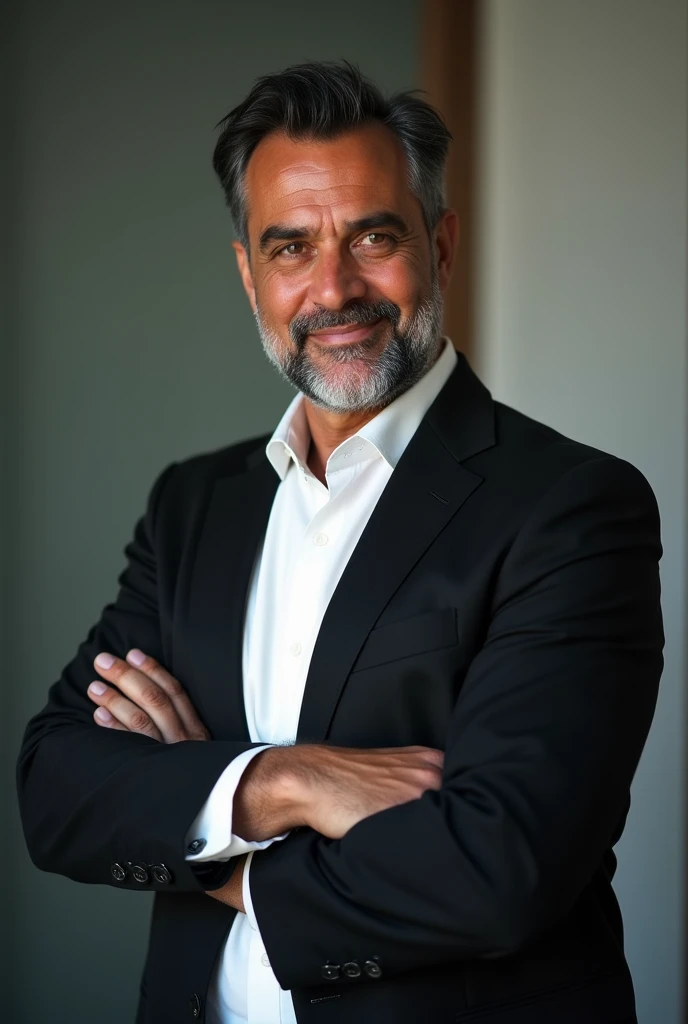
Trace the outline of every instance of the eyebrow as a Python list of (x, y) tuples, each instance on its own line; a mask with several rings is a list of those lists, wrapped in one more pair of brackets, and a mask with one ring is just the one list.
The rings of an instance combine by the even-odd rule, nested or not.
[(366, 217), (353, 221), (346, 222), (346, 227), (351, 231), (356, 232), (364, 230), (370, 230), (383, 227), (393, 227), (401, 233), (408, 233), (409, 229), (408, 226), (401, 216), (391, 211), (386, 211), (382, 210), (372, 214)]
[[(382, 210), (357, 220), (345, 222), (345, 226), (349, 232), (356, 232), (386, 227), (392, 227), (401, 233), (408, 233), (408, 226), (401, 216), (391, 211)], [(309, 228), (302, 226), (293, 226), (277, 224), (271, 224), (261, 234), (259, 240), (259, 251), (264, 252), (270, 243), (277, 241), (294, 241), (309, 237)]]

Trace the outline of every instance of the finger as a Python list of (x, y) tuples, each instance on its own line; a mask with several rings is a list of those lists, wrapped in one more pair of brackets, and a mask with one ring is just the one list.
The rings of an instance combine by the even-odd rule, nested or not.
[[(129, 714), (140, 724), (141, 728), (135, 728), (131, 731), (144, 731), (146, 727), (146, 719), (150, 719), (160, 733), (163, 742), (171, 743), (186, 739), (186, 733), (175, 707), (168, 696), (161, 687), (141, 671), (131, 666), (124, 660), (103, 652), (96, 657), (94, 664), (97, 671), (117, 687), (119, 691), (135, 705), (136, 711)], [(132, 730), (131, 719), (124, 723)]]
[(424, 789), (427, 789), (437, 791), (442, 788), (442, 779), (440, 773), (433, 769), (429, 769), (426, 776), (424, 784)]
[(126, 660), (148, 676), (165, 692), (172, 702), (186, 731), (188, 739), (196, 739), (205, 740), (209, 739), (209, 734), (198, 715), (190, 699), (179, 681), (153, 658), (136, 649), (132, 649), (127, 653)]
[[(387, 754), (400, 756), (404, 757), (415, 754), (423, 754), (429, 751), (434, 751), (434, 749), (420, 745), (412, 745), (410, 746), (402, 746), (379, 748), (364, 749), (366, 753), (373, 754)], [(360, 752), (362, 748), (350, 748)]]
[(121, 723), (104, 707), (99, 707), (95, 709), (93, 717), (96, 724), (104, 728), (111, 729), (115, 731), (130, 731)]
[[(150, 716), (139, 706), (111, 687), (108, 687), (99, 680), (95, 680), (90, 685), (87, 692), (90, 699), (109, 714), (126, 731), (139, 733), (161, 742), (163, 741), (163, 736)], [(100, 724), (111, 727), (111, 723), (107, 720), (96, 716), (94, 711), (94, 719)]]
[(427, 764), (441, 768), (444, 763), (444, 752), (438, 749), (422, 746), (410, 746), (406, 747), (386, 748), (376, 748), (369, 752), (378, 755), (395, 756), (402, 763), (416, 763)]
[(439, 768), (443, 767), (445, 758), (444, 751), (428, 748), (423, 752), (423, 758), (426, 762)]
[(410, 760), (442, 768), (445, 757), (444, 751), (436, 748), (421, 746), (416, 747), (397, 748), (397, 753), (405, 759), (410, 758)]

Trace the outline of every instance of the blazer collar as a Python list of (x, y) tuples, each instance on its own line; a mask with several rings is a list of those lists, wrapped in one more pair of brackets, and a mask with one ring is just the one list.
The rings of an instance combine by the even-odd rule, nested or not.
[(489, 391), (472, 370), (464, 354), (458, 351), (457, 365), (424, 418), (440, 440), (452, 453), (458, 462), (462, 462), (496, 444), (494, 402)]

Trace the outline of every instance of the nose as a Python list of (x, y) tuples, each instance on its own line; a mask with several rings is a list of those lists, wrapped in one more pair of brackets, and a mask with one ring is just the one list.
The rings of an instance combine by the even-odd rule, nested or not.
[(362, 299), (366, 292), (366, 283), (361, 275), (359, 266), (355, 258), (347, 248), (343, 251), (339, 249), (326, 250), (322, 248), (318, 254), (312, 265), (311, 275), (309, 283), (309, 298), (313, 304), (333, 310), (339, 310), (348, 302), (354, 299)]

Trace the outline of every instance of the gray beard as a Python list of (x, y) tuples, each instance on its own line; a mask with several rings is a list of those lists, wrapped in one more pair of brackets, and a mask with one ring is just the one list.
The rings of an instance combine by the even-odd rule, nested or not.
[[(431, 296), (420, 304), (406, 326), (393, 325), (392, 337), (380, 355), (374, 355), (375, 340), (333, 349), (327, 356), (331, 366), (357, 362), (349, 375), (338, 373), (333, 380), (328, 379), (328, 371), (313, 364), (302, 345), (296, 352), (285, 351), (279, 338), (263, 321), (258, 307), (255, 316), (263, 348), (269, 360), (286, 380), (315, 405), (333, 412), (360, 412), (386, 406), (420, 380), (435, 362), (442, 344), (441, 331), (443, 304), (437, 278), (434, 274)], [(355, 316), (342, 314), (342, 323), (369, 322), (356, 320)]]

